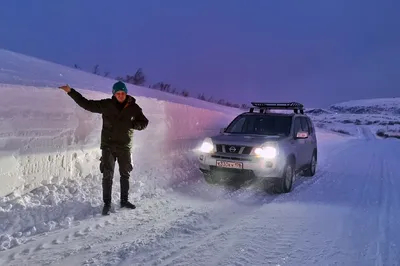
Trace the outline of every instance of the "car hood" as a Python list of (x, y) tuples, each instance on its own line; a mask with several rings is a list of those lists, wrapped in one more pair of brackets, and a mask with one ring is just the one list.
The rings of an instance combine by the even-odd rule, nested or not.
[(246, 135), (230, 134), (224, 133), (226, 134), (223, 134), (212, 137), (213, 142), (216, 144), (225, 144), (240, 145), (249, 146), (260, 145), (266, 142), (271, 141), (279, 141), (288, 137), (284, 136), (270, 136), (250, 135)]

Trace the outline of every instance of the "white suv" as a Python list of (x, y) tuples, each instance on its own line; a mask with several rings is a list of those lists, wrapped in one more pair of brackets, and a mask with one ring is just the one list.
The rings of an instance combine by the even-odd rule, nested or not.
[[(205, 180), (210, 183), (215, 183), (223, 180), (235, 178), (241, 181), (252, 180), (263, 181), (264, 184), (273, 184), (274, 192), (279, 193), (286, 193), (291, 191), (296, 175), (300, 172), (307, 176), (313, 176), (316, 170), (317, 158), (317, 140), (314, 126), (310, 118), (304, 114), (304, 108), (302, 104), (294, 102), (288, 103), (260, 103), (252, 102), (253, 107), (249, 111), (238, 115), (226, 128), (222, 129), (219, 135), (206, 138), (199, 149), (200, 170), (204, 173)], [(278, 109), (293, 110), (289, 113), (271, 112), (272, 109)], [(259, 111), (255, 112), (256, 107)]]

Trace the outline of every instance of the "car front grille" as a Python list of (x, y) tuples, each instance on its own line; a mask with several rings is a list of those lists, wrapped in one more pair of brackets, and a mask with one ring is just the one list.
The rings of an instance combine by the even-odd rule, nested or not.
[(248, 155), (251, 153), (252, 149), (252, 147), (247, 146), (235, 145), (221, 144), (217, 144), (216, 147), (217, 152), (221, 153), (236, 154)]
[(252, 161), (251, 158), (243, 158), (239, 157), (227, 156), (215, 155), (211, 155), (212, 158), (220, 159), (229, 160), (244, 161)]

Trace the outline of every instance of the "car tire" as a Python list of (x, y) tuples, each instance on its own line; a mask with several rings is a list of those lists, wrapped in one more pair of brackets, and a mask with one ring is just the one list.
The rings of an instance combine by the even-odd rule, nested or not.
[(316, 172), (317, 162), (317, 154), (315, 150), (314, 151), (308, 167), (303, 171), (303, 176), (310, 177), (314, 176)]
[(291, 191), (293, 187), (294, 180), (295, 174), (294, 165), (295, 164), (290, 161), (286, 164), (282, 177), (276, 180), (274, 185), (273, 188), (274, 193), (280, 194), (283, 193), (287, 193)]

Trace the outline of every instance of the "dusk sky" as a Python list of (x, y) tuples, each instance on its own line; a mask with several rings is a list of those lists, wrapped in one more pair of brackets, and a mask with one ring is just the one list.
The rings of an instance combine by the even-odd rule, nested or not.
[(76, 64), (89, 71), (98, 63), (101, 71), (110, 71), (113, 77), (134, 73), (141, 66), (148, 79), (147, 85), (162, 81), (170, 83), (179, 89), (187, 89), (193, 96), (202, 92), (217, 99), (222, 98), (238, 103), (247, 103), (253, 100), (278, 101), (300, 101), (314, 107), (323, 107), (334, 103), (353, 99), (400, 96), (400, 1), (394, 0), (275, 1), (269, 0), (167, 0), (151, 1), (69, 0), (65, 1), (43, 0), (1, 0), (0, 5), (0, 48), (11, 50), (69, 66)]

